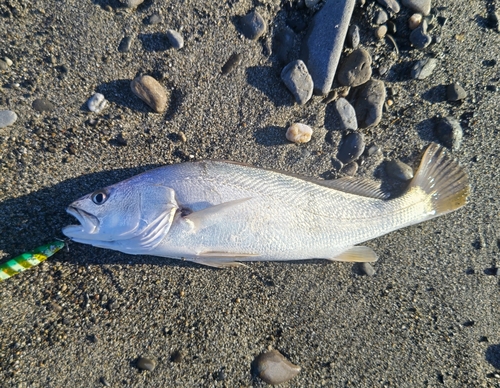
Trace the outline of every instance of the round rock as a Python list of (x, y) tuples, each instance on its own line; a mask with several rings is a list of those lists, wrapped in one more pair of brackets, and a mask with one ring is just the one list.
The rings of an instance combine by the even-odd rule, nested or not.
[(463, 88), (458, 82), (453, 82), (453, 83), (447, 86), (447, 97), (448, 101), (453, 101), (451, 102), (458, 101), (464, 99), (467, 95), (466, 91)]
[(137, 361), (137, 368), (141, 370), (152, 371), (154, 370), (156, 366), (156, 362), (153, 359), (145, 357), (140, 357)]
[(181, 34), (174, 30), (170, 29), (166, 31), (167, 38), (172, 47), (176, 49), (181, 49), (184, 45), (184, 40)]
[(131, 36), (127, 36), (123, 38), (120, 43), (118, 49), (119, 52), (126, 52), (130, 51), (131, 46), (132, 42), (132, 38)]
[(281, 78), (287, 87), (294, 96), (298, 104), (304, 104), (311, 98), (313, 91), (313, 82), (311, 77), (305, 64), (302, 60), (297, 60), (288, 64), (281, 72)]
[(32, 104), (32, 106), (36, 111), (43, 112), (53, 111), (55, 109), (55, 105), (51, 102), (48, 100), (44, 98), (40, 99), (35, 99)]
[(362, 134), (357, 132), (353, 132), (345, 137), (340, 147), (337, 155), (337, 159), (341, 161), (343, 164), (347, 164), (355, 160), (361, 156), (365, 148), (365, 144), (364, 139)]
[(4, 128), (9, 126), (15, 123), (18, 117), (16, 113), (12, 111), (8, 110), (1, 110), (0, 113), (0, 128)]
[(241, 18), (240, 25), (241, 30), (244, 36), (252, 40), (256, 40), (264, 34), (267, 30), (267, 25), (263, 18), (257, 11), (253, 10), (246, 15)]
[(88, 100), (87, 105), (90, 111), (97, 113), (99, 113), (107, 106), (108, 102), (105, 98), (101, 93), (96, 93)]
[(300, 144), (301, 143), (306, 143), (310, 141), (312, 136), (313, 131), (311, 127), (307, 125), (300, 123), (294, 123), (288, 128), (286, 133), (286, 137), (289, 141)]
[(446, 147), (453, 150), (459, 150), (463, 136), (463, 131), (461, 126), (458, 120), (453, 117), (449, 116), (439, 119), (434, 128), (436, 135), (439, 139), (441, 143)]
[(384, 38), (386, 36), (388, 29), (389, 28), (385, 25), (381, 25), (375, 29), (375, 37), (380, 40)]
[(163, 112), (166, 108), (167, 102), (167, 97), (166, 92), (162, 85), (156, 80), (153, 77), (146, 75), (135, 77), (135, 79), (131, 82), (131, 89), (133, 93), (151, 107), (155, 112), (159, 113)]
[(385, 85), (383, 81), (377, 80), (371, 80), (358, 88), (356, 92), (356, 101), (354, 107), (356, 112), (358, 124), (359, 127), (364, 128), (377, 125), (380, 121), (382, 117), (382, 113), (386, 95)]
[(407, 181), (413, 178), (413, 169), (409, 166), (399, 160), (390, 160), (386, 165), (386, 171), (389, 176), (402, 181)]
[(353, 49), (357, 49), (360, 43), (360, 31), (359, 26), (358, 26), (354, 24), (350, 26), (347, 32), (346, 43), (349, 47)]
[(358, 165), (356, 162), (351, 162), (347, 164), (341, 169), (341, 173), (345, 174), (349, 176), (354, 176), (357, 172), (359, 166)]
[(408, 23), (410, 30), (413, 30), (417, 28), (421, 24), (423, 19), (422, 14), (416, 13), (409, 18)]
[(338, 125), (340, 130), (352, 130), (354, 131), (358, 129), (358, 126), (356, 117), (356, 113), (354, 108), (347, 100), (343, 98), (339, 98), (335, 103), (335, 107)]
[(412, 78), (421, 80), (425, 79), (430, 76), (436, 67), (438, 63), (437, 59), (433, 58), (427, 58), (419, 61), (412, 67), (411, 74)]
[(276, 350), (272, 350), (261, 354), (253, 361), (252, 366), (253, 372), (268, 384), (275, 385), (283, 383), (295, 377), (300, 372), (301, 368), (298, 366), (293, 364), (288, 360), (279, 352)]
[(389, 20), (389, 18), (388, 14), (384, 11), (380, 9), (375, 13), (373, 21), (375, 25), (381, 25), (385, 23)]
[(372, 74), (371, 63), (372, 65), (372, 59), (368, 51), (363, 49), (355, 50), (343, 60), (338, 71), (338, 80), (341, 85), (355, 87), (366, 83), (370, 78)]
[(431, 0), (402, 0), (403, 5), (411, 9), (416, 12), (423, 14), (425, 16), (429, 15), (431, 8)]
[(420, 25), (411, 32), (410, 37), (410, 41), (415, 48), (419, 49), (423, 49), (427, 47), (432, 41), (432, 37), (427, 34), (427, 27), (428, 25), (426, 20), (424, 19)]

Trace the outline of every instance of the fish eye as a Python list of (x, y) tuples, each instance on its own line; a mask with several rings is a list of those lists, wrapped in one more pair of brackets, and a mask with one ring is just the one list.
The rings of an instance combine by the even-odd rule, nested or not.
[(106, 202), (106, 201), (108, 197), (106, 192), (102, 191), (97, 191), (93, 193), (91, 197), (92, 201), (97, 205), (101, 205)]

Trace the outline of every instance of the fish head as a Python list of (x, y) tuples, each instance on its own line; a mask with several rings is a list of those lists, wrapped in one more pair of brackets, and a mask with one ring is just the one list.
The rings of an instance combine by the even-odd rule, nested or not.
[(157, 243), (168, 232), (176, 210), (178, 209), (173, 190), (164, 186), (129, 180), (93, 192), (84, 196), (70, 204), (66, 211), (77, 219), (81, 225), (70, 225), (63, 228), (62, 233), (74, 241), (108, 248), (117, 249), (112, 243), (121, 242), (121, 246), (128, 246), (123, 242), (128, 241), (131, 248), (151, 246)]

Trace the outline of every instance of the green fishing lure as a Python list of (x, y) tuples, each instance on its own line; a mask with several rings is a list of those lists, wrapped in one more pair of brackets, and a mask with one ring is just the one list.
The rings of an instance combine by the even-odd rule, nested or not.
[(22, 254), (5, 262), (0, 264), (0, 282), (5, 280), (17, 274), (41, 263), (65, 246), (64, 241), (53, 241), (55, 242), (38, 247), (31, 251)]

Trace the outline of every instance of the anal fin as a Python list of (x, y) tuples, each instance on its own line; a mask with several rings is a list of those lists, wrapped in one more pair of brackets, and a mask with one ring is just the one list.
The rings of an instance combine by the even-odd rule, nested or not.
[(335, 257), (327, 260), (333, 261), (356, 262), (374, 262), (378, 260), (378, 256), (371, 248), (364, 246), (354, 246), (345, 251), (339, 255)]

